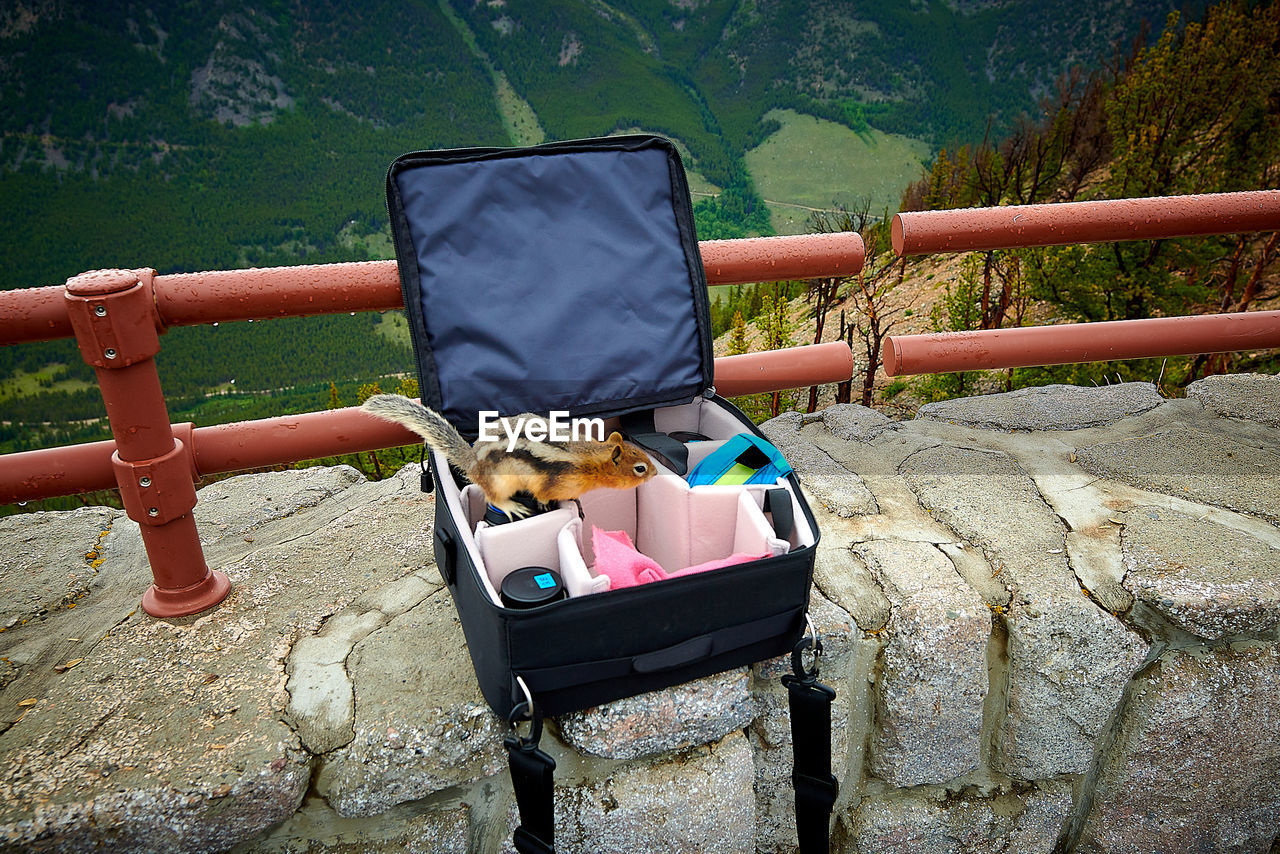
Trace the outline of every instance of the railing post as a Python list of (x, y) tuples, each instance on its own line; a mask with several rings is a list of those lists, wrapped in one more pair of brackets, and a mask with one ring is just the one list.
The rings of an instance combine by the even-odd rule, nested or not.
[(142, 598), (143, 610), (155, 617), (174, 617), (198, 613), (220, 602), (231, 589), (227, 575), (207, 568), (192, 511), (196, 503), (193, 457), (189, 444), (174, 438), (153, 357), (159, 352), (158, 321), (152, 285), (154, 270), (100, 270), (73, 277), (66, 282), (65, 297), (69, 318), (84, 360), (94, 367), (117, 449), (111, 459), (126, 511), (139, 525), (155, 582)]

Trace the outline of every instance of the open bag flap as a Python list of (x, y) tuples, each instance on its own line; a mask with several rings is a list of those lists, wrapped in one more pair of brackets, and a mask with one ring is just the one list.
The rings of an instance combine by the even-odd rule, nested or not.
[(496, 411), (503, 415), (564, 411), (573, 416), (608, 415), (691, 400), (710, 388), (713, 370), (708, 301), (684, 171), (674, 146), (658, 136), (624, 136), (511, 149), (466, 149), (408, 154), (396, 160), (387, 174), (388, 205), (424, 404), (438, 410), (465, 435), (475, 436), (480, 411)]

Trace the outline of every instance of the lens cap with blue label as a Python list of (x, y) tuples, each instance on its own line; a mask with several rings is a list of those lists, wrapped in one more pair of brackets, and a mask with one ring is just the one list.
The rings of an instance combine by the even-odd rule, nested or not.
[(567, 593), (557, 572), (546, 567), (530, 566), (515, 570), (506, 576), (501, 583), (500, 597), (505, 607), (515, 609), (526, 609), (538, 607), (566, 597)]

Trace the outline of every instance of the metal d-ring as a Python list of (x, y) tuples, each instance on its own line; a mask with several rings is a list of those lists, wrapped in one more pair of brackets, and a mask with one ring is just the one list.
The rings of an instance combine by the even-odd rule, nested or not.
[[(818, 663), (822, 653), (822, 647), (821, 638), (808, 612), (804, 615), (809, 635), (801, 638), (794, 648), (792, 654), (792, 665), (795, 676), (800, 680), (807, 683), (816, 681), (818, 674)], [(804, 667), (803, 652), (811, 649), (813, 653), (812, 669)]]
[[(525, 699), (517, 704), (512, 710), (508, 719), (515, 731), (515, 737), (518, 742), (518, 746), (523, 750), (532, 750), (536, 748), (540, 740), (543, 722), (541, 713), (534, 703), (531, 692), (522, 677), (516, 675), (515, 680), (521, 689)], [(518, 723), (526, 717), (530, 722), (530, 730), (528, 736), (520, 736), (518, 730)]]

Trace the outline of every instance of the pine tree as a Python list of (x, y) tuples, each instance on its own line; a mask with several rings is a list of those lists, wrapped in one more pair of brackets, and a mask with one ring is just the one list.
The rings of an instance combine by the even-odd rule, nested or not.
[(728, 355), (740, 355), (748, 352), (748, 345), (746, 337), (746, 324), (741, 311), (735, 311), (731, 324), (731, 335), (727, 351)]

